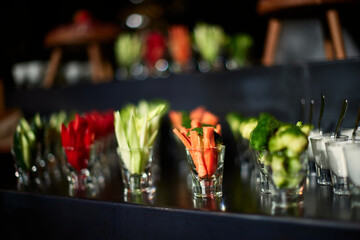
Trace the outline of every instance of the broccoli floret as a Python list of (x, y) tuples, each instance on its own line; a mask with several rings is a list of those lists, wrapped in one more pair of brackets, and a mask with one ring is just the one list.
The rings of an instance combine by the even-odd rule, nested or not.
[(258, 123), (258, 119), (254, 117), (249, 117), (247, 118), (246, 118), (242, 121), (241, 121), (239, 125), (239, 129), (241, 136), (245, 139), (249, 140), (250, 138), (251, 132), (254, 130)]
[(291, 125), (293, 126), (288, 126), (287, 129), (278, 132), (277, 131), (275, 135), (270, 138), (268, 148), (270, 152), (274, 152), (283, 151), (284, 149), (285, 154), (289, 157), (297, 156), (298, 155), (307, 148), (308, 143), (308, 139), (306, 135), (302, 132), (300, 128), (295, 125)]
[(285, 160), (286, 160), (284, 156), (280, 154), (273, 154), (271, 158), (271, 166), (273, 174), (272, 173), (274, 184), (277, 186), (285, 186), (287, 181), (287, 172), (285, 166)]
[(273, 116), (269, 114), (263, 114), (259, 116), (259, 120), (257, 125), (251, 133), (250, 136), (250, 145), (254, 150), (261, 151), (268, 148), (268, 142), (270, 138), (276, 131), (280, 125), (280, 122)]

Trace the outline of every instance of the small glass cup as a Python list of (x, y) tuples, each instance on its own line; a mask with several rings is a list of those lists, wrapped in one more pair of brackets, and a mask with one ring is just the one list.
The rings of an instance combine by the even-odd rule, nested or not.
[(263, 194), (269, 194), (271, 193), (270, 188), (270, 184), (268, 174), (268, 170), (267, 165), (266, 158), (268, 155), (267, 151), (265, 150), (262, 151), (264, 152), (255, 151), (257, 167), (258, 167), (260, 187), (260, 192)]
[(41, 172), (39, 171), (40, 167), (37, 160), (39, 157), (33, 155), (30, 148), (28, 157), (30, 162), (28, 163), (25, 162), (24, 155), (22, 146), (18, 145), (12, 146), (11, 152), (13, 156), (15, 165), (15, 176), (17, 180), (17, 190), (21, 191), (34, 192), (45, 192), (45, 188), (44, 184), (42, 180)]
[(118, 152), (120, 160), (120, 164), (124, 189), (124, 196), (135, 194), (140, 194), (145, 193), (150, 194), (154, 194), (156, 190), (154, 173), (154, 169), (156, 164), (154, 151), (153, 147), (145, 147), (141, 148), (118, 148)]
[(273, 153), (269, 158), (271, 158), (270, 163), (266, 165), (268, 171), (268, 175), (270, 184), (270, 188), (272, 201), (272, 207), (277, 208), (285, 208), (298, 206), (302, 206), (303, 200), (304, 187), (305, 183), (307, 166), (308, 165), (307, 158), (307, 154), (305, 150), (300, 156), (296, 157), (288, 158), (281, 152), (277, 153)]
[(328, 186), (332, 184), (330, 169), (330, 168), (327, 157), (325, 143), (330, 140), (343, 141), (347, 140), (348, 137), (344, 135), (338, 135), (336, 139), (335, 140), (335, 135), (332, 133), (324, 133), (324, 134), (311, 137), (310, 139), (314, 157), (315, 158), (317, 175), (317, 183), (321, 185), (328, 185)]
[(329, 163), (332, 182), (333, 193), (339, 195), (349, 195), (350, 193), (348, 181), (348, 175), (345, 158), (343, 147), (348, 144), (352, 143), (352, 140), (342, 141), (331, 140), (325, 143), (328, 160)]
[[(223, 145), (218, 147), (212, 148), (190, 149), (186, 149), (187, 158), (190, 169), (192, 182), (192, 190), (194, 198), (211, 198), (222, 197), (223, 193), (222, 185), (223, 181), (224, 157), (225, 153), (225, 146)], [(214, 164), (210, 174), (203, 177), (199, 176), (196, 166), (194, 163), (193, 156), (198, 155), (204, 156), (210, 151), (212, 151), (214, 156), (212, 164)], [(205, 164), (206, 159), (202, 158), (205, 160), (204, 163)], [(208, 168), (206, 172), (209, 172)]]
[(358, 142), (353, 142), (348, 144), (347, 144), (343, 147), (345, 159), (350, 185), (350, 189), (351, 203), (352, 207), (360, 207), (360, 143)]
[[(90, 151), (91, 152), (87, 153), (88, 150), (80, 149), (80, 150), (73, 147), (63, 147), (67, 161), (68, 170), (67, 171), (68, 188), (69, 192), (69, 196), (84, 198), (90, 197), (92, 198), (98, 196), (98, 188), (96, 180), (94, 176), (94, 170), (96, 165), (94, 162), (94, 158), (91, 157), (92, 153), (93, 147), (90, 147)], [(72, 166), (69, 161), (69, 156), (72, 156), (73, 160), (77, 161), (81, 163), (79, 168)]]
[(310, 133), (308, 137), (308, 146), (307, 150), (308, 160), (307, 175), (310, 176), (315, 176), (317, 175), (316, 170), (316, 165), (311, 144), (311, 137), (319, 135), (322, 135), (322, 131), (321, 131), (318, 129), (313, 129)]

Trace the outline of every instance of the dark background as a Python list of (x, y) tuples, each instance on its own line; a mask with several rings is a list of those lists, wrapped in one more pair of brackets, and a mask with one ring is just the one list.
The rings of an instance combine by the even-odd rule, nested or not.
[[(71, 22), (75, 12), (80, 9), (86, 9), (90, 11), (94, 17), (102, 21), (116, 23), (125, 31), (124, 20), (125, 14), (132, 11), (136, 5), (132, 4), (129, 0), (122, 0), (114, 1), (110, 0), (94, 1), (49, 1), (41, 2), (21, 0), (19, 1), (10, 1), (0, 7), (0, 78), (4, 79), (6, 84), (11, 84), (11, 68), (14, 63), (35, 60), (48, 60), (50, 55), (50, 51), (44, 47), (43, 42), (46, 33), (59, 25)], [(209, 23), (221, 25), (227, 34), (232, 34), (242, 32), (250, 34), (254, 40), (254, 46), (252, 50), (252, 57), (254, 64), (259, 64), (261, 57), (267, 24), (267, 17), (263, 16), (259, 16), (256, 12), (256, 5), (257, 1), (253, 0), (241, 1), (232, 1), (228, 0), (214, 1), (168, 0), (145, 0), (143, 4), (157, 4), (163, 8), (163, 14), (159, 20), (166, 24), (172, 24), (179, 23), (188, 25), (191, 30), (196, 22), (203, 21)], [(359, 33), (357, 24), (358, 20), (357, 17), (359, 6), (348, 7), (339, 9), (342, 24), (349, 32), (357, 44), (360, 43)], [(311, 12), (312, 16), (323, 17), (316, 12)]]

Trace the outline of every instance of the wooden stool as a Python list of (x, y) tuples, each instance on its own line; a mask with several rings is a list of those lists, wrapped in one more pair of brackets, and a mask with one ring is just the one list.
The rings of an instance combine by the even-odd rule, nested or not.
[(269, 15), (268, 26), (262, 60), (262, 64), (266, 66), (271, 66), (274, 62), (275, 53), (281, 28), (281, 21), (278, 16), (285, 12), (285, 10), (304, 10), (307, 8), (319, 8), (323, 13), (325, 10), (326, 19), (329, 26), (331, 40), (325, 40), (325, 54), (328, 59), (342, 59), (346, 58), (344, 43), (338, 12), (335, 8), (338, 4), (352, 3), (356, 3), (356, 0), (259, 0), (257, 4), (257, 13), (260, 15)]
[(102, 23), (87, 19), (81, 19), (80, 21), (70, 24), (57, 27), (48, 33), (45, 37), (44, 43), (46, 47), (52, 48), (50, 59), (46, 74), (43, 83), (43, 88), (50, 88), (53, 84), (63, 54), (62, 47), (76, 45), (87, 45), (87, 53), (90, 63), (92, 74), (92, 82), (97, 83), (112, 80), (113, 76), (112, 68), (110, 63), (103, 61), (101, 54), (101, 49), (100, 47), (101, 43), (112, 42), (119, 33), (119, 28), (115, 25)]

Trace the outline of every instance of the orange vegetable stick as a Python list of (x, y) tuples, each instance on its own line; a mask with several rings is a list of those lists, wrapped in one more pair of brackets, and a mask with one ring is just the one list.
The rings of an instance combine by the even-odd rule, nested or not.
[(168, 115), (169, 115), (169, 118), (173, 126), (174, 127), (179, 128), (179, 126), (182, 126), (182, 114), (183, 113), (179, 112), (173, 110), (171, 111), (170, 111)]
[(196, 108), (190, 112), (190, 119), (193, 120), (191, 119), (196, 119), (201, 120), (201, 119), (203, 115), (206, 110), (205, 107), (201, 106), (200, 106)]
[(212, 127), (203, 127), (204, 148), (204, 160), (207, 171), (209, 176), (213, 175), (215, 173), (216, 169), (217, 161), (217, 157), (216, 150), (212, 148), (216, 148), (214, 133), (214, 128)]
[(203, 158), (201, 143), (198, 135), (196, 131), (190, 131), (190, 136), (192, 148), (192, 157), (197, 170), (198, 176), (202, 178), (207, 176), (207, 173)]
[(183, 135), (178, 129), (174, 128), (173, 131), (179, 138), (182, 141), (186, 148), (191, 148), (191, 144), (186, 136)]
[(187, 136), (187, 135), (190, 130), (190, 129), (185, 128), (184, 126), (180, 126), (179, 129), (180, 132), (187, 138), (190, 143), (191, 143), (190, 139), (191, 138)]
[(201, 124), (199, 119), (193, 119), (191, 122), (191, 128), (194, 128), (201, 127)]
[(202, 116), (201, 120), (200, 120), (202, 124), (206, 124), (214, 126), (219, 122), (219, 120), (217, 116), (209, 111), (205, 111)]
[(216, 124), (215, 131), (217, 133), (221, 136), (222, 129), (220, 124)]

